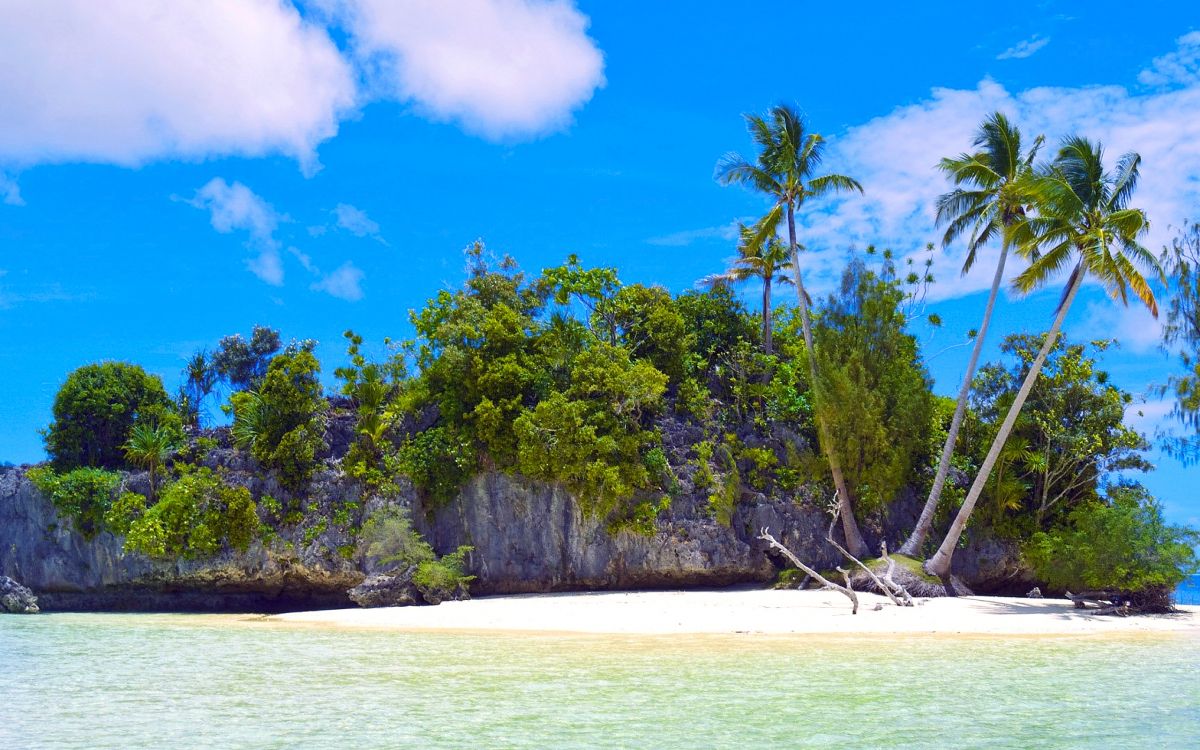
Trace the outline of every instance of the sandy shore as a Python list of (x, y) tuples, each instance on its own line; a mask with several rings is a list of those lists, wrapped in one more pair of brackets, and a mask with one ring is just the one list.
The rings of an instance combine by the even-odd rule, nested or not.
[(647, 635), (672, 634), (813, 634), (1082, 635), (1119, 633), (1183, 632), (1200, 636), (1200, 607), (1184, 607), (1185, 615), (1122, 617), (1092, 615), (1075, 609), (1068, 600), (983, 597), (924, 599), (916, 608), (898, 608), (883, 597), (861, 592), (859, 614), (851, 615), (847, 598), (835, 592), (782, 590), (699, 591), (602, 592), (488, 597), (427, 607), (328, 610), (284, 614), (269, 618), (271, 622), (417, 631), (491, 631)]

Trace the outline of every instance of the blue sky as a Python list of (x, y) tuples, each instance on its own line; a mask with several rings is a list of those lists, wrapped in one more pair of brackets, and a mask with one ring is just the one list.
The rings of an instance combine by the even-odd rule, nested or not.
[[(174, 387), (187, 354), (260, 322), (281, 328), (286, 337), (317, 338), (328, 373), (342, 360), (342, 330), (352, 327), (374, 342), (408, 335), (407, 313), (435, 291), (462, 279), (462, 248), (478, 237), (535, 271), (576, 252), (588, 263), (617, 265), (624, 279), (686, 289), (732, 254), (731, 223), (764, 211), (760, 197), (713, 183), (713, 165), (725, 151), (751, 152), (740, 115), (782, 101), (798, 104), (830, 142), (828, 167), (860, 178), (867, 195), (815, 206), (804, 218), (807, 272), (817, 288), (830, 283), (850, 249), (872, 243), (910, 254), (936, 238), (929, 205), (946, 186), (932, 168), (939, 157), (964, 150), (981, 116), (998, 107), (1051, 141), (1074, 130), (1105, 141), (1111, 157), (1134, 148), (1146, 159), (1139, 201), (1155, 225), (1147, 243), (1158, 249), (1183, 219), (1200, 215), (1200, 10), (1191, 2), (1142, 4), (1131, 22), (1127, 3), (1031, 3), (999, 20), (993, 8), (956, 3), (835, 5), (695, 2), (628, 3), (479, 0), (459, 3), (322, 0), (297, 6), (278, 0), (180, 0), (151, 11), (145, 3), (61, 1), (0, 9), (0, 295), (0, 460), (38, 461), (54, 392), (70, 368), (103, 358), (136, 360)], [(1155, 348), (1157, 324), (1142, 312), (1118, 310), (1097, 288), (1085, 288), (1066, 326), (1076, 339), (1116, 334), (1125, 344), (1104, 361), (1117, 383), (1138, 395), (1167, 376), (1173, 364)], [(959, 277), (960, 248), (937, 253), (937, 281), (929, 309), (948, 323), (926, 346), (931, 354), (977, 325), (990, 270)], [(1194, 472), (1158, 455), (1159, 469), (1148, 480), (1175, 519), (1200, 525), (1200, 502), (1187, 487)], [(1006, 300), (998, 314), (991, 353), (1003, 332), (1044, 328), (1059, 291), (1051, 289), (1024, 300)], [(929, 362), (940, 393), (955, 391), (967, 351), (958, 348)], [(1151, 431), (1167, 407), (1151, 402), (1129, 418)]]

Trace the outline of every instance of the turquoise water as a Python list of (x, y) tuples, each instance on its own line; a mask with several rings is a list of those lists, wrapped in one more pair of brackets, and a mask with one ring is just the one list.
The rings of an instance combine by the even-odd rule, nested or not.
[(656, 637), (652, 638), (499, 636), (395, 633), (284, 626), (208, 616), (57, 614), (29, 617), (0, 617), (0, 748), (691, 748), (1200, 747), (1200, 640), (1192, 636), (1032, 639)]

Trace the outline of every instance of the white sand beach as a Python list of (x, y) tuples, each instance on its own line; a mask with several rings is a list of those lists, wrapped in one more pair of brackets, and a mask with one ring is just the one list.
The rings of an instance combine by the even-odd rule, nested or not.
[(1200, 607), (1182, 607), (1183, 613), (1174, 615), (1125, 617), (1091, 614), (1089, 610), (1077, 610), (1069, 600), (981, 597), (922, 599), (917, 607), (900, 609), (883, 597), (861, 592), (859, 612), (852, 616), (848, 599), (834, 591), (744, 590), (599, 592), (484, 597), (434, 606), (333, 610), (289, 613), (267, 618), (269, 622), (415, 631), (486, 631), (641, 635), (686, 634), (840, 635), (850, 634), (1039, 635), (1081, 635), (1180, 632), (1200, 636)]

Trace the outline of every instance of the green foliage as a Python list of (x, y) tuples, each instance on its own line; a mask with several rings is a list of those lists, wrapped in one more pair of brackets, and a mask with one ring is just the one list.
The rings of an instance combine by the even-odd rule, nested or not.
[(1167, 270), (1170, 295), (1162, 338), (1163, 348), (1175, 355), (1179, 368), (1159, 390), (1160, 395), (1170, 394), (1175, 400), (1171, 415), (1182, 429), (1182, 433), (1163, 431), (1158, 437), (1167, 452), (1188, 466), (1200, 462), (1200, 222), (1188, 222), (1168, 247), (1164, 249), (1162, 259)]
[(656, 432), (642, 428), (642, 417), (660, 410), (667, 377), (645, 361), (631, 361), (627, 350), (599, 343), (577, 355), (571, 370), (570, 384), (564, 392), (556, 392), (519, 416), (513, 426), (518, 438), (518, 469), (529, 477), (564, 483), (580, 500), (585, 510), (603, 517), (617, 510), (620, 504), (653, 484), (643, 456), (662, 443)]
[(315, 468), (315, 455), (322, 445), (322, 428), (320, 417), (325, 407), (318, 378), (321, 367), (313, 354), (304, 348), (275, 356), (271, 361), (259, 390), (235, 393), (231, 398), (234, 413), (233, 436), (238, 446), (246, 449), (266, 468), (276, 471), (282, 484), (293, 489), (301, 487), (308, 482)]
[(378, 559), (383, 565), (394, 566), (407, 566), (433, 560), (435, 556), (432, 549), (412, 527), (408, 513), (403, 508), (389, 507), (375, 511), (364, 524), (359, 537), (359, 542), (364, 554)]
[(156, 474), (164, 464), (181, 446), (184, 440), (184, 435), (177, 416), (172, 420), (167, 420), (135, 424), (125, 445), (126, 458), (131, 464), (148, 469), (151, 499), (154, 499)]
[[(362, 351), (363, 338), (348, 330), (343, 334), (348, 341), (347, 353), (350, 361), (348, 365), (335, 370), (335, 374), (343, 383), (341, 392), (352, 400), (357, 419), (355, 427), (356, 439), (342, 461), (343, 470), (372, 489), (391, 494), (395, 494), (394, 473), (397, 462), (395, 445), (386, 438), (400, 414), (396, 403), (406, 378), (406, 370), (402, 353), (395, 352), (383, 363), (368, 361)], [(385, 339), (385, 346), (391, 346), (391, 342)]]
[(126, 530), (125, 549), (158, 559), (192, 559), (213, 556), (225, 546), (243, 552), (256, 538), (259, 525), (256, 506), (249, 490), (244, 487), (226, 485), (210, 469), (202, 468), (185, 474), (164, 490), (158, 502), (147, 507), (142, 496), (127, 492), (117, 503), (109, 517), (114, 528)]
[(117, 469), (124, 465), (124, 448), (135, 422), (160, 418), (173, 408), (158, 376), (148, 374), (139, 366), (121, 362), (105, 362), (81, 367), (72, 372), (57, 393), (53, 407), (54, 420), (43, 434), (46, 449), (56, 469), (63, 471), (83, 466)]
[(685, 375), (687, 354), (690, 343), (684, 318), (675, 305), (670, 293), (658, 286), (651, 287), (635, 284), (621, 288), (611, 299), (600, 301), (593, 317), (593, 325), (609, 327), (612, 333), (608, 343), (619, 344), (628, 350), (632, 358), (647, 361), (667, 376), (672, 383), (679, 383)]
[(833, 444), (822, 447), (827, 451), (836, 451), (858, 511), (869, 512), (890, 502), (901, 487), (912, 479), (914, 459), (926, 449), (932, 409), (928, 380), (914, 337), (905, 331), (906, 318), (901, 308), (906, 296), (887, 263), (881, 275), (871, 271), (860, 259), (853, 259), (845, 271), (840, 290), (819, 310), (814, 336), (821, 382), (819, 408)]
[(382, 564), (397, 567), (415, 567), (412, 580), (428, 602), (433, 603), (461, 595), (474, 577), (465, 574), (465, 557), (474, 548), (462, 545), (454, 552), (438, 558), (429, 544), (412, 528), (410, 519), (405, 509), (393, 507), (376, 511), (364, 524), (359, 542), (365, 555), (377, 558)]
[(435, 560), (429, 560), (419, 563), (411, 579), (428, 603), (435, 604), (446, 599), (461, 597), (466, 591), (469, 584), (476, 577), (465, 574), (465, 558), (474, 548), (470, 546), (464, 545), (458, 547), (455, 551)]
[(27, 476), (39, 491), (50, 498), (58, 512), (71, 520), (75, 527), (85, 538), (90, 539), (105, 529), (104, 519), (113, 501), (113, 496), (120, 483), (120, 477), (118, 473), (97, 468), (78, 468), (59, 473), (53, 466), (44, 465), (28, 469)]
[(1049, 531), (1035, 533), (1025, 548), (1025, 554), (1039, 576), (1055, 589), (1114, 590), (1124, 592), (1138, 592), (1153, 588), (1173, 589), (1188, 575), (1200, 569), (1194, 546), (1200, 543), (1200, 531), (1166, 524), (1161, 507), (1140, 484), (1111, 487), (1106, 499), (1080, 504), (1072, 510), (1063, 524)]
[(398, 469), (405, 475), (436, 505), (443, 504), (451, 499), (476, 465), (474, 453), (471, 442), (450, 426), (437, 426), (418, 433), (408, 439), (400, 446), (398, 456)]
[[(1115, 473), (1146, 470), (1151, 467), (1142, 454), (1149, 446), (1139, 433), (1125, 425), (1124, 416), (1132, 397), (1111, 383), (1106, 373), (1098, 368), (1096, 357), (1112, 344), (1103, 340), (1073, 345), (1060, 339), (1049, 355), (993, 471), (977, 512), (1002, 535), (1021, 539), (1057, 523), (1074, 505), (1098, 501), (1101, 484)], [(1008, 366), (992, 363), (979, 369), (972, 394), (972, 411), (981, 424), (968, 423), (964, 432), (977, 452), (986, 447), (1011, 404), (1019, 386), (1043, 341), (1041, 337), (1014, 335), (1006, 338), (1000, 349), (1015, 360)]]
[[(258, 388), (267, 371), (271, 359), (281, 348), (279, 331), (265, 326), (254, 325), (249, 341), (236, 334), (222, 338), (216, 351), (210, 357), (206, 368), (200, 367), (201, 361), (195, 361), (195, 384), (198, 395), (211, 390), (211, 384), (206, 390), (202, 386), (215, 383), (217, 378), (223, 379), (234, 390), (249, 390)], [(193, 379), (191, 369), (189, 365), (189, 382)]]

